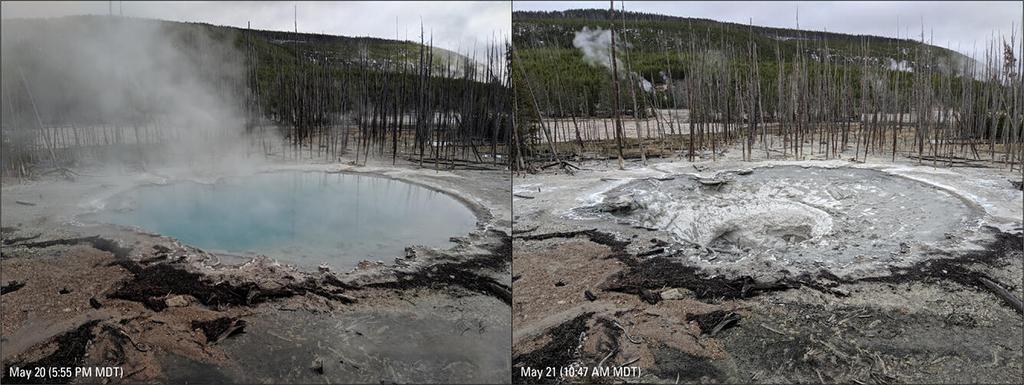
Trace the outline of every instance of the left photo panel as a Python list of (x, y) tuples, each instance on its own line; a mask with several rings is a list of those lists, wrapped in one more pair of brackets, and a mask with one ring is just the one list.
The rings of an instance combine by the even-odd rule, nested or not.
[(510, 159), (512, 122), (509, 67), (511, 3), (506, 2), (19, 2), (2, 2), (2, 142), (0, 178), (0, 354), (2, 383), (510, 383), (512, 223)]

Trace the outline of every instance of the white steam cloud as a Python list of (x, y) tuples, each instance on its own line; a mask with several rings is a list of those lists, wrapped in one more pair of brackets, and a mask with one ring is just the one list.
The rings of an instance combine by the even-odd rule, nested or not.
[(606, 68), (610, 70), (612, 68), (610, 46), (611, 48), (611, 31), (607, 30), (597, 29), (592, 30), (585, 26), (581, 31), (576, 32), (573, 41), (573, 46), (581, 50), (583, 54), (584, 62), (590, 65)]
[[(610, 71), (612, 70), (611, 43), (612, 36), (611, 31), (600, 29), (590, 29), (586, 26), (580, 31), (576, 32), (573, 41), (573, 46), (582, 52), (584, 62), (591, 66), (602, 67)], [(651, 83), (642, 77), (635, 73), (627, 73), (624, 68), (621, 62), (616, 58), (616, 67), (619, 69), (620, 75), (627, 75), (634, 79), (638, 79), (636, 84), (646, 92), (650, 92), (653, 88)]]
[(238, 146), (245, 127), (245, 55), (235, 47), (233, 33), (226, 29), (214, 30), (201, 25), (159, 22), (154, 20), (89, 16), (75, 16), (63, 18), (3, 20), (4, 99), (12, 98), (14, 114), (4, 114), (4, 126), (36, 128), (38, 124), (31, 117), (30, 101), (37, 108), (44, 127), (64, 127), (74, 124), (83, 141), (89, 136), (104, 135), (113, 128), (126, 132), (127, 138), (118, 142), (139, 145), (139, 153), (144, 163), (207, 162), (213, 154), (224, 154), (229, 148)]

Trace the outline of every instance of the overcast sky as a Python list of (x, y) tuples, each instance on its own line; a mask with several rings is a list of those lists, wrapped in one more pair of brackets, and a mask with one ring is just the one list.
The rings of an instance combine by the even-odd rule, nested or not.
[[(839, 1), (835, 2), (751, 1), (653, 2), (625, 1), (626, 11), (638, 11), (686, 17), (702, 18), (747, 24), (753, 18), (753, 25), (795, 28), (798, 8), (801, 29), (820, 30), (845, 33), (895, 37), (897, 28), (897, 16), (899, 20), (900, 37), (920, 38), (922, 17), (924, 22), (926, 41), (934, 32), (934, 44), (957, 50), (969, 56), (976, 41), (980, 57), (983, 43), (989, 40), (993, 33), (1006, 35), (1008, 41), (1010, 31), (1015, 28), (1018, 45), (1020, 41), (1024, 1), (977, 1)], [(550, 1), (544, 2), (514, 1), (513, 10), (542, 10), (547, 11), (586, 8), (608, 8), (608, 1)], [(622, 6), (616, 1), (616, 10)]]
[(12, 2), (4, 1), (0, 7), (3, 18), (29, 18), (62, 16), (80, 14), (106, 14), (111, 7), (115, 15), (121, 12), (126, 16), (161, 19), (165, 20), (203, 22), (212, 24), (245, 27), (249, 21), (253, 28), (292, 31), (294, 11), (297, 4), (298, 32), (319, 33), (348, 36), (369, 36), (392, 39), (396, 38), (396, 21), (399, 38), (419, 41), (420, 18), (428, 35), (433, 31), (434, 45), (443, 48), (465, 52), (473, 47), (474, 43), (481, 48), (494, 38), (502, 41), (510, 36), (511, 7), (508, 1), (482, 2), (441, 1), (431, 2), (226, 2), (208, 1), (112, 2), (104, 1), (88, 2)]

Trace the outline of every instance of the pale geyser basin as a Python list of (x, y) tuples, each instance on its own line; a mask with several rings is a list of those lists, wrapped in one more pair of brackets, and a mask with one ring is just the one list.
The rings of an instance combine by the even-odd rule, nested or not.
[(243, 256), (263, 255), (304, 268), (314, 268), (324, 263), (338, 270), (349, 270), (363, 260), (386, 260), (403, 255), (407, 246), (449, 247), (451, 237), (464, 235), (476, 229), (477, 216), (466, 205), (449, 195), (419, 185), (385, 177), (358, 174), (311, 172), (272, 172), (240, 177), (223, 178), (212, 184), (185, 182), (140, 187), (115, 196), (106, 202), (105, 209), (90, 216), (89, 220), (136, 227), (151, 232), (176, 238), (184, 243), (210, 251)]
[(902, 259), (911, 245), (935, 245), (955, 234), (975, 228), (984, 211), (959, 196), (932, 185), (872, 169), (777, 166), (756, 168), (750, 172), (726, 172), (714, 178), (700, 179), (684, 175), (669, 178), (636, 180), (604, 192), (600, 205), (580, 208), (579, 212), (613, 216), (643, 227), (666, 231), (682, 242), (726, 253), (712, 253), (717, 260), (730, 260), (758, 254), (791, 261), (850, 263), (855, 261), (894, 255)]

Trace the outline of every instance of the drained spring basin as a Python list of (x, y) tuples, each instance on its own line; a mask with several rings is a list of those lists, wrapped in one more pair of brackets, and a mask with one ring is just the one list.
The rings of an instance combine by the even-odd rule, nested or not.
[(364, 259), (383, 259), (403, 255), (406, 247), (412, 245), (435, 247), (448, 246), (450, 237), (467, 234), (475, 229), (476, 217), (468, 207), (448, 195), (410, 183), (382, 177), (337, 173), (305, 172), (277, 172), (223, 179), (212, 185), (188, 182), (141, 187), (112, 198), (96, 219), (105, 222), (138, 227), (153, 232), (174, 237), (188, 244), (209, 250), (243, 255), (262, 254), (307, 268), (326, 263), (337, 269), (348, 270)]
[(668, 231), (678, 240), (710, 251), (719, 260), (732, 260), (754, 255), (793, 261), (846, 263), (887, 258), (905, 258), (911, 246), (942, 242), (976, 225), (981, 211), (952, 193), (921, 182), (869, 169), (778, 166), (757, 169), (752, 172), (732, 172), (706, 179), (682, 175), (666, 180), (647, 179), (630, 182), (609, 190), (599, 205), (581, 209), (602, 216), (611, 215), (642, 227)]

